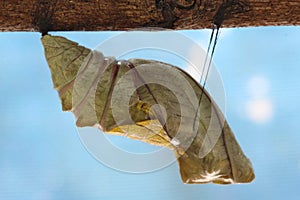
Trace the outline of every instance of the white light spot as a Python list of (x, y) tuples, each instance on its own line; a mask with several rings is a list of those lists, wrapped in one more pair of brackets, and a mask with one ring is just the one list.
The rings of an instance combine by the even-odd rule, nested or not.
[[(204, 175), (202, 173), (201, 177), (202, 177), (201, 179), (193, 180), (194, 183), (206, 183), (216, 181), (221, 181), (225, 183), (234, 183), (234, 181), (232, 179), (228, 178), (223, 178), (221, 174), (219, 174), (220, 172), (220, 170), (216, 171), (215, 171), (211, 173), (210, 173), (206, 171)], [(191, 182), (192, 181), (188, 179), (187, 182)]]
[(273, 105), (270, 99), (265, 98), (263, 99), (255, 99), (251, 100), (246, 103), (246, 111), (249, 119), (257, 123), (265, 123), (269, 121), (272, 118), (273, 114)]
[(274, 113), (274, 109), (272, 101), (269, 95), (270, 85), (269, 81), (264, 76), (258, 75), (251, 78), (248, 83), (248, 93), (250, 96), (248, 101), (246, 102), (245, 107), (245, 111), (247, 115), (248, 118), (252, 121), (256, 123), (260, 123), (260, 124), (268, 122), (272, 118)]
[[(210, 173), (210, 172), (205, 171), (205, 174), (201, 174), (202, 179), (201, 177), (201, 179), (193, 180), (193, 182), (202, 183), (206, 183), (218, 180), (221, 176), (219, 173), (220, 173), (220, 170), (216, 171), (214, 171)], [(231, 182), (231, 179), (225, 179), (227, 180), (220, 178), (223, 180), (225, 180), (225, 182)], [(190, 180), (187, 181), (190, 182)]]
[(270, 87), (269, 81), (264, 77), (260, 75), (259, 75), (251, 78), (248, 83), (248, 91), (252, 98), (259, 98), (266, 97), (268, 95)]
[(180, 141), (176, 138), (175, 137), (170, 141), (172, 145), (173, 144), (175, 146), (179, 146), (180, 145)]
[(214, 181), (214, 180), (219, 178), (221, 175), (219, 174), (220, 170), (216, 171), (215, 171), (211, 173), (210, 173), (206, 171), (205, 170), (205, 174), (200, 176), (204, 177), (203, 178), (203, 182), (209, 182)]

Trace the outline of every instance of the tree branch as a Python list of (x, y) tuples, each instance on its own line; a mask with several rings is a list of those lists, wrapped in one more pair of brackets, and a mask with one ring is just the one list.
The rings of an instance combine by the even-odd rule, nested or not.
[(220, 0), (216, 1), (202, 0), (121, 0), (117, 1), (109, 0), (2, 0), (0, 3), (0, 31), (38, 31), (42, 32), (53, 31), (93, 31), (116, 30), (127, 30), (136, 28), (151, 27), (157, 27), (175, 29), (194, 29), (211, 28), (213, 22), (217, 25), (222, 24), (222, 27), (240, 27), (257, 26), (300, 25), (300, 0), (285, 1), (231, 0), (224, 1)]

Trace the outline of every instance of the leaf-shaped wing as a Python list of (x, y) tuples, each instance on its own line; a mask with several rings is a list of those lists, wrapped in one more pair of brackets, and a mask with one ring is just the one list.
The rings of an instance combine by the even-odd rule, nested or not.
[(76, 126), (98, 126), (106, 133), (122, 135), (156, 145), (164, 146), (174, 149), (179, 163), (182, 180), (186, 183), (204, 183), (211, 182), (225, 184), (251, 182), (254, 178), (254, 173), (250, 162), (243, 153), (222, 113), (215, 103), (208, 94), (197, 82), (181, 69), (168, 64), (152, 60), (132, 59), (128, 61), (118, 61), (110, 57), (105, 58), (100, 52), (90, 50), (62, 37), (46, 35), (42, 39), (48, 64), (51, 70), (54, 87), (58, 90), (64, 110), (71, 110), (77, 118)]

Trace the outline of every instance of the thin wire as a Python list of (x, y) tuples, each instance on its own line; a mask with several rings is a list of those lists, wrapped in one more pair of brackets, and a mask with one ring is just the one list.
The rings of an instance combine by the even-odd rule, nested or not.
[[(206, 56), (204, 63), (204, 65), (202, 71), (201, 77), (199, 83), (200, 81), (200, 85), (201, 84), (204, 75), (205, 78), (204, 79), (204, 80), (200, 97), (198, 105), (196, 114), (195, 114), (193, 126), (193, 130), (195, 130), (196, 121), (198, 112), (199, 112), (201, 102), (204, 91), (204, 89), (206, 85), (207, 80), (210, 68), (211, 68), (211, 64), (214, 53), (218, 38), (219, 32), (219, 26), (216, 27), (218, 28), (214, 28), (217, 26), (214, 26), (212, 31), (210, 39)], [(206, 66), (208, 56), (212, 42), (212, 41), (214, 37), (214, 42), (210, 58), (205, 77), (204, 74)], [(215, 29), (218, 29), (217, 30), (215, 35)]]
[(214, 34), (215, 28), (213, 28), (210, 38), (208, 47), (204, 63), (204, 66), (203, 66), (201, 75), (199, 83), (201, 84), (205, 70), (206, 66), (207, 58), (208, 58), (208, 54), (210, 50), (211, 45)]
[[(210, 59), (208, 66), (208, 69), (206, 73), (205, 78), (203, 85), (203, 89), (204, 89), (206, 84), (210, 68), (211, 68), (211, 64), (214, 53), (218, 38), (220, 32), (218, 27), (217, 30), (214, 42), (212, 51)], [(204, 92), (200, 93), (203, 94), (203, 93)], [(201, 98), (200, 99), (201, 101)]]

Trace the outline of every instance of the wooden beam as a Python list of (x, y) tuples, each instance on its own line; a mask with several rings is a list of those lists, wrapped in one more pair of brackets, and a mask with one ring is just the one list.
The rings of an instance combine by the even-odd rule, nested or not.
[(300, 0), (283, 1), (279, 0), (274, 1), (270, 0), (223, 0), (212, 1), (206, 0), (120, 0), (116, 1), (112, 0), (0, 0), (0, 31), (38, 31), (42, 32), (53, 31), (95, 31), (118, 30), (126, 30), (147, 27), (157, 27), (175, 29), (196, 29), (211, 28), (213, 23), (222, 23), (222, 27), (272, 26), (287, 25), (300, 25)]

